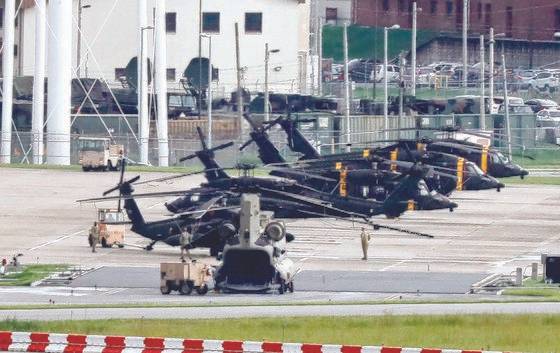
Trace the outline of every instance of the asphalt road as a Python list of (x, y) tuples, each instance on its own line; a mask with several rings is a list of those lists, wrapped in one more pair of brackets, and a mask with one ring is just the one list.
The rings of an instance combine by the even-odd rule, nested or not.
[(256, 317), (326, 316), (373, 316), (396, 315), (437, 315), (472, 314), (560, 314), (560, 303), (477, 303), (475, 304), (395, 304), (373, 305), (311, 305), (277, 306), (235, 306), (211, 307), (159, 308), (120, 308), (68, 309), (20, 310), (6, 310), (0, 311), (0, 320), (10, 319), (25, 320), (42, 320), (47, 321), (70, 320), (127, 319), (143, 318), (148, 319), (182, 319), (189, 318), (206, 319)]
[[(295, 286), (298, 291), (329, 292), (357, 292), (406, 293), (455, 294), (463, 294), (469, 292), (472, 284), (481, 280), (488, 275), (481, 273), (459, 273), (413, 272), (343, 271), (331, 271), (305, 270), (295, 277)], [(74, 280), (71, 285), (72, 287), (127, 288), (152, 288), (157, 290), (159, 286), (159, 269), (152, 267), (102, 267)]]

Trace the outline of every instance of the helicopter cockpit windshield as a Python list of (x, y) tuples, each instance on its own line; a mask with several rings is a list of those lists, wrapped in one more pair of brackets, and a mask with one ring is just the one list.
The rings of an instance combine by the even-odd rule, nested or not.
[(497, 151), (491, 154), (491, 156), (492, 162), (495, 164), (507, 164), (511, 163), (508, 157), (507, 157), (503, 154), (500, 152)]
[(467, 172), (474, 175), (482, 176), (485, 174), (476, 164), (471, 162), (467, 164)]

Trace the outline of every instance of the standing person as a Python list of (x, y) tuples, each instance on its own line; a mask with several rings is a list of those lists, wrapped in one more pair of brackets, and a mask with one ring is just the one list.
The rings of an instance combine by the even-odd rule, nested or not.
[(190, 260), (190, 254), (188, 248), (190, 244), (192, 239), (192, 235), (190, 234), (186, 228), (185, 228), (181, 234), (180, 238), (181, 254), (181, 260), (182, 262), (186, 262), (185, 258), (185, 254)]
[(94, 222), (92, 227), (90, 228), (89, 232), (89, 236), (88, 240), (94, 254), (96, 251), (96, 247), (99, 240), (99, 232), (97, 224), (97, 222)]
[(362, 227), (361, 232), (361, 242), (363, 254), (362, 260), (366, 261), (367, 259), (367, 254), (368, 250), (369, 242), (371, 239), (371, 235), (367, 232), (366, 231), (364, 227)]

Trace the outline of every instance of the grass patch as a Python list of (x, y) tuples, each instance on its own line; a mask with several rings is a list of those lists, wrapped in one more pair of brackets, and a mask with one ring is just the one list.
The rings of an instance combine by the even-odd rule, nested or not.
[(542, 280), (534, 280), (528, 279), (523, 282), (523, 286), (518, 288), (509, 288), (502, 291), (502, 295), (517, 296), (536, 298), (550, 300), (555, 301), (560, 300), (560, 285), (556, 284), (547, 284)]
[(24, 266), (22, 272), (17, 272), (9, 273), (1, 277), (0, 278), (0, 286), (29, 286), (34, 282), (44, 278), (55, 272), (64, 270), (68, 267), (64, 265), (27, 265), (29, 266)]
[(254, 318), (207, 320), (120, 320), (33, 322), (11, 320), (0, 322), (0, 330), (57, 332), (61, 333), (104, 334), (136, 336), (151, 336), (266, 341), (320, 343), (327, 344), (379, 345), (394, 346), (497, 350), (501, 351), (560, 352), (560, 336), (555, 334), (560, 326), (560, 315), (451, 315), (449, 316), (393, 316), (371, 317), (311, 317), (289, 318)]
[(560, 177), (528, 176), (523, 179), (515, 177), (509, 178), (502, 178), (501, 180), (504, 184), (509, 185), (560, 185)]

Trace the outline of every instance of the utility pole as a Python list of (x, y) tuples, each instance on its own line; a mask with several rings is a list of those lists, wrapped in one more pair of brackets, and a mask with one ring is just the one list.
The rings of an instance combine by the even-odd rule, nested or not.
[(239, 33), (238, 24), (236, 21), (235, 26), (235, 34), (236, 56), (236, 63), (237, 85), (237, 108), (239, 128), (239, 135), (242, 140), (243, 138), (243, 115), (244, 111), (243, 106), (243, 101), (241, 83), (241, 69), (240, 58), (239, 37)]
[(485, 118), (486, 110), (485, 112), (486, 107), (485, 90), (485, 41), (484, 43), (485, 38), (484, 35), (480, 35), (480, 115), (479, 128), (482, 130), (486, 130), (486, 123)]
[(269, 101), (269, 89), (268, 85), (269, 65), (269, 48), (268, 43), (265, 43), (265, 77), (264, 98), (264, 118), (265, 122), (270, 120)]
[(138, 13), (139, 35), (139, 51), (137, 63), (138, 67), (138, 81), (137, 85), (138, 103), (138, 118), (139, 140), (140, 144), (139, 148), (140, 162), (145, 165), (149, 165), (149, 140), (150, 124), (148, 102), (148, 74), (147, 70), (148, 66), (147, 44), (148, 38), (147, 30), (154, 28), (148, 26), (147, 11), (147, 0), (138, 0)]
[(155, 83), (157, 103), (157, 122), (159, 162), (159, 166), (166, 168), (169, 164), (168, 125), (167, 88), (167, 62), (166, 31), (165, 24), (166, 12), (165, 1), (156, 1), (156, 8), (155, 49)]
[(344, 61), (344, 77), (345, 99), (345, 109), (346, 131), (346, 141), (347, 145), (346, 148), (346, 152), (351, 152), (350, 143), (350, 89), (349, 85), (348, 54), (348, 39), (347, 30), (349, 24), (345, 23), (343, 29), (343, 39)]
[(2, 137), (0, 163), (9, 164), (11, 161), (11, 147), (13, 100), (14, 52), (15, 30), (15, 0), (5, 0), (4, 13), (3, 53), (2, 58), (3, 80), (3, 85), (2, 128)]
[(389, 140), (388, 133), (389, 124), (388, 117), (388, 68), (387, 70), (388, 62), (388, 28), (384, 26), (384, 62), (383, 66), (384, 78), (384, 106), (383, 104), (384, 112), (384, 140)]
[(403, 71), (402, 69), (404, 61), (404, 56), (402, 51), (399, 55), (399, 65), (401, 69), (399, 76), (399, 115), (397, 127), (398, 133), (398, 139), (400, 139), (402, 123), (404, 116), (404, 89), (405, 85), (403, 77)]
[(511, 128), (511, 124), (509, 110), (509, 101), (507, 85), (507, 72), (506, 67), (505, 56), (506, 55), (502, 54), (502, 72), (504, 80), (504, 89), (505, 117), (507, 130), (507, 134), (508, 152), (511, 159), (512, 156), (512, 143)]
[(33, 164), (43, 164), (44, 142), (44, 119), (45, 69), (46, 47), (46, 0), (36, 0), (35, 23), (35, 69), (34, 74), (33, 97), (32, 129), (33, 137)]
[(322, 66), (323, 58), (323, 52), (322, 43), (323, 39), (322, 35), (323, 27), (323, 21), (321, 17), (318, 18), (319, 24), (319, 28), (317, 36), (318, 36), (318, 66), (319, 64), (318, 73), (318, 94), (319, 96), (323, 96), (323, 64)]
[(469, 0), (463, 0), (463, 31), (462, 35), (463, 45), (463, 83), (464, 93), (467, 94), (468, 78), (468, 30), (469, 8)]
[(213, 122), (212, 117), (212, 97), (213, 97), (211, 84), (212, 85), (213, 74), (212, 65), (212, 36), (208, 35), (207, 37), (209, 41), (208, 58), (208, 91), (207, 98), (208, 104), (207, 102), (208, 109), (207, 107), (208, 115), (208, 135), (207, 139), (209, 148), (212, 148), (212, 131), (213, 125), (212, 127)]
[[(416, 64), (417, 58), (417, 11), (418, 13), (417, 4), (416, 0), (412, 5), (412, 41), (411, 56), (412, 78), (412, 85), (411, 92), (412, 96), (416, 96), (416, 68), (417, 62)], [(401, 70), (402, 73), (402, 67)]]
[[(198, 93), (198, 119), (201, 120), (202, 102), (202, 65), (201, 61), (202, 53), (202, 24), (203, 20), (202, 11), (202, 0), (199, 0), (199, 21), (198, 44), (198, 65), (199, 73), (198, 78), (199, 76)], [(159, 0), (164, 1), (166, 0)]]
[(489, 79), (489, 94), (490, 114), (493, 114), (492, 110), (494, 105), (494, 77), (495, 71), (494, 73), (495, 58), (494, 60), (495, 46), (494, 29), (492, 26), (489, 31), (489, 70), (490, 74)]

